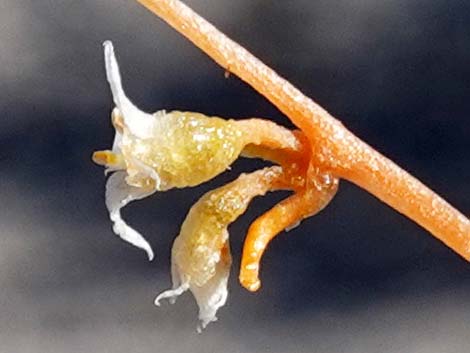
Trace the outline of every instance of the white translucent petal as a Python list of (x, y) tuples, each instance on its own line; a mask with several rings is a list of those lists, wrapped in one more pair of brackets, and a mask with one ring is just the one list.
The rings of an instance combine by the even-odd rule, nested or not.
[(148, 190), (129, 186), (126, 182), (126, 173), (122, 171), (117, 171), (108, 178), (106, 186), (106, 205), (108, 209), (111, 221), (113, 222), (113, 231), (124, 240), (141, 249), (145, 250), (150, 261), (154, 258), (154, 254), (150, 245), (142, 235), (127, 225), (121, 217), (120, 210), (130, 202), (136, 200), (144, 198), (154, 193), (156, 190)]
[(159, 175), (155, 170), (139, 160), (131, 156), (128, 160), (129, 167), (133, 167), (128, 169), (128, 173), (127, 182), (132, 185), (133, 185), (135, 181), (139, 182), (145, 179), (149, 179), (149, 178), (153, 180), (155, 185), (155, 191), (164, 191), (168, 189), (167, 185), (163, 183)]
[(150, 114), (141, 111), (130, 101), (123, 90), (119, 68), (114, 52), (112, 41), (106, 41), (103, 43), (104, 49), (105, 63), (107, 79), (110, 85), (113, 97), (114, 103), (121, 113), (125, 124), (131, 133), (140, 138), (148, 138), (152, 137), (154, 123), (155, 121), (154, 117)]
[(121, 154), (122, 153), (121, 149), (122, 141), (122, 134), (117, 131), (116, 132), (115, 137), (113, 143), (112, 151), (117, 154)]
[(225, 265), (220, 261), (216, 274), (204, 285), (200, 287), (195, 285), (190, 287), (190, 289), (196, 300), (199, 308), (199, 313), (198, 317), (200, 321), (200, 326), (198, 330), (203, 329), (211, 322), (213, 322), (217, 320), (216, 314), (219, 308), (225, 305), (228, 295), (228, 289), (227, 289), (230, 267)]
[(190, 284), (186, 283), (168, 290), (166, 290), (159, 294), (154, 301), (155, 305), (160, 306), (160, 301), (163, 299), (169, 299), (170, 303), (173, 304), (175, 303), (177, 297), (181, 295), (189, 289), (189, 285)]

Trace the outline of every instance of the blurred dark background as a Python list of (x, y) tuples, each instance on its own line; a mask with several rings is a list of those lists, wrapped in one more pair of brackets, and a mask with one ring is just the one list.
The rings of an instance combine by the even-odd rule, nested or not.
[[(169, 261), (171, 245), (189, 208), (203, 192), (263, 164), (257, 161), (238, 161), (228, 173), (201, 187), (164, 192), (124, 209), (124, 217), (147, 237), (156, 252), (156, 259), (149, 264), (143, 252), (123, 242), (113, 234), (104, 203), (104, 171), (89, 160), (93, 150), (110, 148), (113, 137), (109, 116), (113, 105), (105, 78), (101, 43), (108, 38), (114, 42), (128, 95), (144, 110), (178, 109), (228, 117), (266, 117), (290, 127), (288, 120), (264, 99), (232, 75), (225, 80), (223, 70), (173, 30), (132, 0), (41, 0), (1, 0), (0, 11), (0, 352), (359, 352), (464, 352), (470, 350), (470, 265), (421, 228), (351, 184), (342, 181), (337, 197), (324, 212), (274, 240), (263, 261), (262, 290), (252, 295), (237, 284), (240, 249), (249, 222), (287, 194), (277, 194), (255, 200), (247, 213), (231, 227), (234, 262), (228, 304), (219, 311), (219, 322), (210, 325), (202, 335), (196, 335), (197, 306), (189, 293), (174, 306), (153, 307), (153, 297), (170, 286)], [(189, 4), (343, 121), (356, 134), (414, 174), (467, 215), (470, 211), (470, 1), (460, 0), (305, 0), (287, 1), (237, 0), (192, 0)]]

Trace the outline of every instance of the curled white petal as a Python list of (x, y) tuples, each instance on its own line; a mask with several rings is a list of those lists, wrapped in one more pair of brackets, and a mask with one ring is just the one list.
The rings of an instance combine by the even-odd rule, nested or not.
[(164, 299), (169, 299), (170, 303), (173, 304), (176, 300), (177, 297), (181, 295), (189, 289), (189, 285), (190, 284), (186, 283), (175, 288), (167, 290), (164, 291), (157, 296), (154, 302), (156, 306), (160, 306), (160, 301)]
[(199, 312), (198, 317), (200, 321), (200, 326), (197, 330), (203, 329), (211, 322), (213, 322), (217, 320), (216, 314), (219, 308), (225, 305), (228, 295), (228, 290), (227, 288), (230, 271), (230, 263), (224, 263), (224, 261), (220, 261), (216, 268), (216, 273), (207, 283), (202, 286), (195, 285), (190, 287), (190, 289), (195, 298), (199, 308)]
[(116, 106), (120, 111), (122, 115), (127, 128), (135, 135), (141, 138), (147, 138), (152, 137), (153, 127), (155, 120), (153, 116), (138, 109), (127, 97), (123, 89), (119, 68), (115, 55), (113, 45), (111, 41), (105, 41), (103, 44), (107, 79), (109, 83), (112, 93), (114, 102)]
[(146, 189), (129, 186), (126, 182), (126, 173), (122, 171), (118, 171), (111, 175), (108, 179), (106, 186), (106, 205), (108, 209), (111, 221), (113, 222), (113, 231), (124, 240), (143, 250), (147, 253), (149, 260), (154, 259), (154, 254), (150, 245), (141, 234), (126, 224), (126, 223), (121, 217), (120, 210), (130, 202), (136, 200), (144, 198), (154, 193), (156, 191), (152, 189)]
[(161, 293), (156, 297), (155, 301), (155, 305), (160, 306), (160, 301), (163, 299), (169, 299), (170, 304), (174, 304), (177, 298), (189, 289), (189, 281), (185, 278), (183, 282), (174, 262), (171, 263), (172, 286), (172, 290), (167, 290)]

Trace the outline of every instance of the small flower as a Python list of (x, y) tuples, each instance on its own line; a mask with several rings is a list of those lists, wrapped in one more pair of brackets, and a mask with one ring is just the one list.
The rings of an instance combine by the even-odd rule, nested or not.
[(106, 190), (106, 202), (112, 222), (114, 232), (124, 240), (146, 251), (150, 261), (154, 256), (153, 251), (144, 237), (125, 223), (119, 211), (131, 201), (144, 198), (158, 191), (164, 191), (174, 187), (180, 188), (197, 185), (212, 178), (227, 169), (240, 153), (244, 145), (243, 132), (237, 127), (235, 122), (213, 117), (210, 118), (198, 113), (160, 111), (154, 114), (145, 113), (137, 108), (126, 96), (123, 89), (118, 65), (111, 41), (105, 41), (104, 46), (106, 73), (116, 107), (112, 113), (112, 122), (116, 132), (112, 150), (98, 151), (93, 154), (93, 161), (106, 167), (106, 173), (115, 172), (107, 181)]
[(142, 235), (128, 225), (121, 217), (120, 210), (132, 201), (145, 198), (158, 191), (197, 185), (209, 180), (227, 169), (239, 155), (252, 158), (261, 158), (281, 165), (266, 168), (249, 174), (243, 174), (232, 182), (204, 195), (190, 210), (173, 245), (172, 254), (172, 288), (160, 294), (155, 301), (158, 306), (162, 299), (167, 298), (173, 303), (178, 296), (189, 290), (194, 296), (199, 307), (200, 330), (215, 320), (218, 309), (225, 304), (228, 294), (227, 285), (232, 261), (230, 251), (228, 226), (244, 212), (253, 198), (279, 188), (294, 190), (294, 195), (260, 217), (256, 227), (251, 226), (245, 246), (240, 277), (242, 285), (253, 291), (259, 287), (258, 271), (262, 253), (271, 239), (285, 228), (310, 215), (312, 207), (316, 208), (332, 198), (323, 198), (323, 187), (318, 190), (319, 202), (311, 201), (306, 171), (310, 158), (310, 145), (301, 132), (292, 132), (271, 122), (259, 119), (249, 119), (236, 121), (207, 116), (197, 113), (173, 111), (159, 111), (153, 114), (142, 112), (127, 98), (122, 87), (119, 69), (111, 42), (107, 41), (104, 45), (106, 72), (116, 106), (111, 115), (116, 134), (111, 150), (98, 151), (93, 154), (93, 160), (106, 168), (105, 173), (112, 173), (106, 184), (106, 202), (114, 232), (124, 240), (146, 251), (150, 261), (154, 256), (151, 246)]
[(178, 296), (189, 290), (193, 293), (198, 305), (200, 325), (199, 330), (206, 327), (208, 323), (215, 321), (217, 310), (225, 304), (228, 295), (227, 286), (232, 260), (230, 253), (228, 226), (244, 213), (250, 202), (256, 196), (264, 195), (268, 191), (280, 188), (284, 185), (282, 168), (277, 166), (263, 169), (249, 174), (243, 174), (234, 181), (204, 195), (190, 210), (173, 245), (172, 254), (172, 274), (173, 288), (162, 293), (155, 299), (155, 304), (159, 306), (162, 299), (167, 298), (173, 303)]

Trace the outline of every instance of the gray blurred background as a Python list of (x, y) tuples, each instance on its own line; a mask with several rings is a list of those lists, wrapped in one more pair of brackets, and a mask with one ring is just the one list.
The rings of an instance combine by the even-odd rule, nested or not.
[[(171, 245), (190, 206), (206, 191), (244, 172), (264, 165), (257, 161), (237, 161), (232, 171), (198, 188), (168, 191), (125, 208), (123, 216), (149, 239), (156, 252), (156, 260), (149, 264), (143, 252), (119, 240), (113, 233), (104, 205), (104, 170), (90, 162), (92, 150), (110, 148), (113, 136), (109, 117), (112, 103), (104, 72), (101, 43), (108, 38), (114, 42), (126, 90), (137, 105), (146, 110), (173, 109), (197, 111), (225, 117), (268, 117), (289, 127), (288, 120), (258, 94), (234, 77), (224, 78), (224, 71), (169, 27), (132, 0), (0, 0), (0, 352), (195, 352), (463, 352), (470, 351), (470, 265), (419, 227), (353, 185), (343, 182), (336, 198), (324, 212), (274, 240), (263, 261), (262, 290), (252, 295), (237, 284), (240, 249), (249, 222), (287, 194), (277, 194), (255, 200), (247, 213), (231, 228), (234, 263), (228, 303), (219, 313), (219, 320), (200, 335), (196, 334), (197, 307), (189, 293), (174, 306), (153, 307), (154, 295), (170, 287), (169, 260)], [(193, 0), (188, 3), (342, 120), (352, 131), (431, 186), (465, 214), (470, 214), (470, 2), (453, 0), (299, 0), (293, 1), (231, 0)]]

